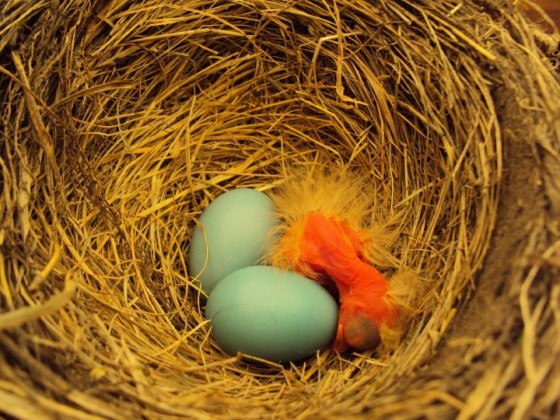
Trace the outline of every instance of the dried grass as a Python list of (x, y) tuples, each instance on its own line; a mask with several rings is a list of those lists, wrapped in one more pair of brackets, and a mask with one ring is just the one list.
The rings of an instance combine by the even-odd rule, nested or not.
[[(560, 115), (557, 32), (547, 33), (526, 21), (510, 0), (454, 2), (380, 1), (161, 1), (157, 0), (100, 2), (90, 0), (17, 2), (0, 2), (1, 184), (0, 219), (0, 412), (20, 418), (208, 417), (227, 418), (367, 416), (490, 418), (558, 415), (560, 332), (559, 165)], [(205, 302), (191, 282), (186, 264), (190, 234), (202, 209), (222, 191), (243, 186), (270, 191), (284, 182), (286, 168), (296, 165), (312, 166), (325, 160), (361, 172), (379, 196), (372, 208), (405, 216), (392, 252), (403, 266), (412, 268), (430, 282), (422, 312), (413, 319), (400, 346), (391, 354), (353, 353), (339, 357), (327, 351), (310, 360), (288, 366), (258, 363), (223, 354), (214, 344), (200, 310)]]

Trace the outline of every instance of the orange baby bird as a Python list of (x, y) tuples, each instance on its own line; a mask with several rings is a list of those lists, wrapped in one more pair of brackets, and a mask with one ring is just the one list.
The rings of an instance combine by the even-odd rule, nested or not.
[(337, 333), (332, 348), (339, 353), (351, 348), (362, 350), (374, 349), (387, 337), (393, 337), (398, 329), (399, 311), (398, 304), (391, 294), (389, 282), (371, 263), (367, 247), (373, 240), (367, 230), (361, 229), (359, 224), (368, 210), (368, 204), (356, 177), (346, 174), (329, 174), (322, 172), (311, 177), (298, 174), (290, 176), (291, 180), (274, 198), (282, 221), (280, 231), (276, 233), (276, 241), (268, 257), (270, 263), (297, 271), (321, 284), (339, 298), (340, 306)]
[(294, 268), (300, 272), (332, 289), (331, 280), (335, 285), (339, 295), (340, 309), (337, 333), (333, 346), (334, 351), (342, 352), (350, 347), (360, 350), (374, 349), (380, 342), (380, 330), (381, 326), (394, 327), (398, 317), (397, 307), (388, 294), (389, 284), (386, 278), (375, 268), (365, 260), (362, 253), (363, 245), (360, 241), (358, 233), (352, 230), (345, 221), (329, 218), (318, 212), (310, 212), (301, 222), (301, 226), (295, 226), (293, 233), (300, 238), (292, 237), (295, 251), (293, 255)]

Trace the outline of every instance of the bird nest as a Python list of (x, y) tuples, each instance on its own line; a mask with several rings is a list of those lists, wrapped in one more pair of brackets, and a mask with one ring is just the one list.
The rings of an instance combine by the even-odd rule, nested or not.
[[(89, 0), (19, 2), (7, 0), (0, 7), (1, 180), (0, 223), (0, 413), (20, 418), (186, 417), (190, 418), (349, 417), (546, 417), (560, 414), (560, 286), (557, 280), (560, 273), (560, 98), (558, 32), (530, 23), (511, 0), (429, 1), (167, 1), (155, 0), (110, 2)], [(418, 309), (409, 317), (401, 340), (394, 350), (335, 353), (327, 349), (306, 360), (280, 365), (224, 354), (213, 340), (203, 314), (205, 301), (188, 270), (189, 238), (203, 209), (220, 193), (243, 186), (271, 193), (283, 185), (289, 167), (313, 168), (323, 163), (360, 173), (373, 191), (371, 213), (387, 221), (399, 214), (398, 232), (389, 249), (394, 266), (413, 270), (425, 285)]]

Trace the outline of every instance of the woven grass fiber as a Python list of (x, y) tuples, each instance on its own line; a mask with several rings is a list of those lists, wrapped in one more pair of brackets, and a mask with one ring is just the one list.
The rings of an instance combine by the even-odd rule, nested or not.
[[(0, 173), (0, 413), (14, 418), (489, 418), (547, 418), (560, 416), (560, 144), (559, 35), (543, 14), (539, 26), (525, 18), (520, 8), (538, 10), (530, 1), (504, 0), (339, 0), (335, 1), (81, 0), (0, 1)], [(350, 168), (364, 176), (376, 193), (371, 198), (371, 214), (403, 216), (390, 251), (397, 266), (416, 271), (426, 286), (420, 309), (409, 318), (403, 338), (394, 351), (333, 353), (328, 349), (307, 360), (282, 366), (224, 354), (214, 342), (203, 316), (204, 300), (188, 271), (189, 237), (203, 209), (223, 191), (245, 186), (271, 193), (282, 184), (291, 165), (312, 169), (326, 160), (335, 168)]]

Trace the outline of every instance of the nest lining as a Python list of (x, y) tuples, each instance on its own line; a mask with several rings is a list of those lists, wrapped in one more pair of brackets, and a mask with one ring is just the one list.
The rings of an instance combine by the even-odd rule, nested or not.
[[(558, 164), (558, 79), (545, 55), (553, 55), (554, 38), (537, 32), (507, 2), (429, 3), (405, 2), (223, 2), (189, 1), (168, 3), (151, 0), (140, 2), (36, 2), (34, 6), (6, 4), (2, 17), (20, 16), (0, 32), (3, 138), (2, 248), (0, 338), (0, 400), (10, 415), (132, 416), (238, 417), (340, 415), (454, 415), (554, 413), (556, 394), (542, 390), (558, 381), (550, 361), (558, 355), (558, 318), (553, 318), (560, 291), (551, 281), (557, 250), (552, 220), (557, 212), (557, 186), (547, 177)], [(220, 193), (236, 187), (252, 187), (267, 192), (284, 183), (287, 166), (313, 167), (326, 160), (361, 172), (373, 188), (372, 215), (401, 216), (400, 234), (391, 251), (401, 266), (416, 270), (429, 286), (420, 311), (410, 320), (404, 340), (392, 354), (350, 353), (339, 357), (326, 350), (311, 360), (286, 366), (253, 363), (223, 354), (210, 338), (208, 325), (201, 316), (204, 300), (191, 282), (186, 264), (190, 234), (202, 210)], [(511, 310), (514, 318), (501, 332), (474, 329), (474, 307), (483, 317), (500, 320)], [(473, 373), (461, 383), (454, 369), (477, 373), (490, 366), (498, 348), (514, 356), (486, 372), (479, 382)], [(512, 210), (524, 179), (529, 179), (526, 191), (539, 204), (530, 212)], [(521, 243), (528, 254), (544, 255), (539, 264), (526, 260), (509, 268), (504, 257), (522, 253)], [(497, 224), (516, 225), (533, 233), (510, 240)], [(505, 296), (493, 305), (481, 305), (481, 291)], [(524, 171), (512, 187), (510, 174), (524, 165)], [(519, 352), (515, 344), (522, 329), (525, 339)], [(489, 394), (488, 390), (499, 377), (506, 379)], [(536, 352), (538, 338), (550, 345)], [(537, 273), (543, 286), (532, 289)]]

